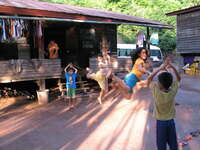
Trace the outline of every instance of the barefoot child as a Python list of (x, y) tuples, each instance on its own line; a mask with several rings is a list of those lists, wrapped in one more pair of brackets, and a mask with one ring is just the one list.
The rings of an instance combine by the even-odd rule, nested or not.
[(67, 95), (67, 99), (69, 99), (69, 105), (70, 109), (72, 106), (73, 108), (75, 104), (76, 88), (76, 84), (77, 70), (72, 64), (68, 64), (64, 70), (65, 72), (66, 81)]
[(120, 87), (120, 90), (123, 95), (127, 98), (130, 98), (132, 94), (131, 94), (133, 91), (135, 86), (136, 86), (135, 90), (139, 90), (142, 86), (143, 82), (139, 82), (143, 74), (148, 74), (149, 72), (145, 67), (145, 63), (148, 57), (148, 53), (147, 49), (143, 48), (137, 48), (136, 52), (133, 57), (133, 67), (131, 72), (126, 75), (123, 81), (119, 78), (115, 76), (113, 76), (113, 79), (117, 82)]
[[(163, 65), (156, 71), (150, 75), (146, 81), (147, 84), (151, 90), (153, 95), (154, 101), (154, 110), (153, 114), (157, 121), (156, 131), (157, 145), (157, 149), (160, 150), (166, 150), (167, 143), (169, 145), (170, 149), (171, 150), (178, 150), (176, 132), (174, 120), (175, 114), (175, 98), (179, 85), (180, 80), (181, 80), (180, 76), (174, 66), (169, 62), (167, 62), (167, 63)], [(158, 75), (158, 81), (152, 81), (155, 76), (161, 71), (165, 70), (167, 68), (171, 68), (175, 74), (177, 80), (173, 81), (173, 76), (168, 72), (163, 72)]]
[(98, 56), (98, 66), (99, 70), (95, 73), (91, 73), (93, 72), (89, 69), (91, 68), (87, 68), (88, 74), (87, 73), (87, 78), (89, 78), (97, 81), (101, 89), (100, 94), (98, 98), (99, 103), (102, 104), (102, 99), (108, 91), (108, 77), (110, 76), (111, 72), (111, 71), (104, 68), (105, 66), (105, 64), (103, 62), (103, 58), (102, 56)]

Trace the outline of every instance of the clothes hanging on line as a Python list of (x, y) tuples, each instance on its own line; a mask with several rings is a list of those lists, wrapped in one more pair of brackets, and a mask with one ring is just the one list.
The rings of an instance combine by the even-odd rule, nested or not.
[(29, 29), (28, 23), (29, 22), (21, 19), (6, 19), (2, 18), (4, 19), (0, 19), (0, 38), (1, 42), (3, 40), (7, 40), (19, 38), (24, 37), (26, 32), (28, 32), (28, 27)]
[(43, 26), (43, 22), (41, 21), (35, 21), (34, 24), (34, 31), (35, 31), (33, 36), (34, 38), (34, 48), (36, 48), (41, 51), (44, 50), (44, 46), (43, 42), (44, 44), (43, 30), (44, 30)]
[(136, 41), (137, 39), (136, 43), (138, 47), (143, 47), (144, 45), (144, 41), (146, 41), (144, 32), (143, 31), (139, 31), (136, 35)]
[(6, 29), (5, 20), (3, 18), (2, 23), (2, 27), (3, 31), (2, 40), (6, 40)]

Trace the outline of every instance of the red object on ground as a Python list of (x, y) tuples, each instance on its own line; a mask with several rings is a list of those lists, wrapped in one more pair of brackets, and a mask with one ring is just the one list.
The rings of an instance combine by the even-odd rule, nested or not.
[(183, 147), (187, 145), (189, 144), (185, 142), (180, 142), (177, 144), (181, 147)]
[(185, 136), (184, 139), (185, 141), (189, 141), (192, 140), (192, 135), (187, 135), (189, 136)]

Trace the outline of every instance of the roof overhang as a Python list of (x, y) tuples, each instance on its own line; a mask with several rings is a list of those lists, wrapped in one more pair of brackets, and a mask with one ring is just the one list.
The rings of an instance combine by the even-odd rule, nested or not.
[(159, 22), (147, 19), (137, 17), (123, 14), (110, 11), (107, 11), (90, 8), (81, 7), (73, 6), (62, 4), (58, 4), (45, 2), (41, 2), (33, 0), (3, 0), (5, 1), (0, 1), (0, 14), (7, 16), (5, 17), (16, 18), (35, 20), (41, 20), (58, 21), (73, 22), (88, 23), (109, 24), (126, 24), (138, 26), (144, 26), (157, 28), (172, 29), (173, 29), (173, 26), (167, 24), (163, 24)]
[(55, 21), (68, 22), (81, 23), (85, 23), (102, 24), (107, 24), (120, 25), (124, 24), (129, 25), (141, 26), (157, 28), (174, 29), (173, 28), (172, 26), (165, 25), (167, 26), (163, 25), (147, 24), (143, 23), (131, 22), (117, 21), (118, 20), (114, 21), (105, 21), (87, 20), (70, 19), (58, 18), (42, 17), (23, 16), (12, 16), (4, 15), (0, 15), (0, 18), (15, 19), (33, 20), (37, 20), (50, 21)]
[(167, 13), (166, 15), (168, 16), (172, 16), (177, 15), (188, 13), (200, 10), (200, 6), (196, 6), (188, 8), (175, 11)]

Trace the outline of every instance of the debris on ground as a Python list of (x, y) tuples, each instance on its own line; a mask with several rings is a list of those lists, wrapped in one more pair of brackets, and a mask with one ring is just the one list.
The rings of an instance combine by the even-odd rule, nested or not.
[(0, 89), (0, 98), (8, 98), (12, 97), (25, 96), (27, 97), (27, 99), (31, 100), (35, 99), (35, 96), (29, 92), (24, 90), (24, 91), (19, 90), (6, 87), (2, 88), (4, 89)]
[(195, 131), (189, 133), (189, 135), (184, 136), (182, 140), (179, 142), (178, 141), (178, 145), (181, 147), (185, 147), (184, 146), (188, 145), (188, 142), (199, 136), (200, 136), (200, 130), (199, 129)]

